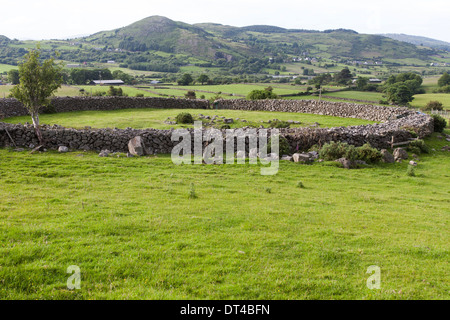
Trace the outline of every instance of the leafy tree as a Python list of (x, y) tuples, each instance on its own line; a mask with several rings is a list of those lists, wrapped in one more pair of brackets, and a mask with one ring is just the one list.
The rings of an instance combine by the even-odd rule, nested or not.
[(179, 79), (178, 79), (177, 83), (180, 85), (186, 85), (184, 86), (190, 85), (193, 81), (193, 79), (191, 75), (187, 73), (186, 73)]
[(11, 69), (13, 70), (8, 71), (8, 82), (9, 82), (14, 85), (20, 84), (19, 83), (19, 70), (15, 69)]
[(349, 83), (349, 82), (352, 78), (353, 77), (349, 69), (347, 68), (343, 68), (339, 73), (335, 74), (335, 80), (337, 83), (345, 85)]
[(356, 86), (357, 90), (361, 91), (365, 91), (368, 85), (369, 81), (369, 79), (365, 77), (358, 77), (358, 79), (356, 81)]
[(407, 85), (400, 83), (396, 83), (387, 87), (385, 90), (386, 95), (388, 101), (394, 103), (392, 104), (404, 105), (410, 102), (414, 99), (413, 96), (414, 94)]
[(273, 94), (273, 89), (272, 87), (268, 87), (263, 90), (254, 90), (250, 92), (247, 96), (247, 99), (250, 100), (273, 99), (277, 99), (278, 97), (274, 92)]
[(441, 87), (445, 86), (450, 85), (450, 76), (446, 71), (440, 78), (438, 81), (438, 86)]
[(50, 99), (56, 90), (61, 87), (62, 79), (62, 66), (54, 64), (54, 58), (50, 58), (42, 62), (39, 61), (40, 53), (40, 48), (38, 45), (37, 50), (33, 50), (26, 54), (24, 60), (19, 66), (20, 83), (11, 89), (11, 95), (22, 103), (28, 111), (30, 113), (37, 136), (41, 145), (45, 145), (39, 125), (39, 112), (41, 108), (50, 104)]
[(123, 92), (122, 88), (116, 88), (112, 86), (110, 86), (109, 89), (106, 94), (108, 96), (123, 96)]
[(130, 75), (126, 73), (121, 70), (116, 70), (112, 72), (112, 76), (114, 79), (118, 79), (122, 80), (125, 84), (131, 84), (133, 80), (133, 76)]
[(203, 84), (208, 82), (209, 81), (209, 77), (205, 74), (200, 75), (197, 79), (197, 81), (201, 83), (203, 86)]

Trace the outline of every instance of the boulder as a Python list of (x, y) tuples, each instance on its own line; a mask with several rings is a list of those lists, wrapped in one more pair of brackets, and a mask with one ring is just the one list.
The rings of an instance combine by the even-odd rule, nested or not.
[(349, 159), (343, 158), (341, 158), (334, 161), (341, 163), (342, 164), (344, 168), (349, 169), (350, 169), (355, 166), (354, 165)]
[(309, 154), (307, 153), (294, 153), (292, 157), (294, 162), (300, 162), (307, 163), (312, 162), (312, 160)]
[(256, 148), (252, 148), (254, 149), (250, 149), (249, 152), (249, 158), (254, 159), (256, 159), (258, 156), (258, 149)]
[(58, 148), (58, 152), (63, 153), (67, 153), (69, 151), (68, 147), (65, 146), (61, 146)]
[(137, 136), (135, 137), (129, 141), (128, 145), (129, 153), (135, 156), (141, 156), (145, 155), (145, 146), (143, 142), (143, 140), (141, 136)]
[(106, 150), (102, 150), (99, 154), (99, 157), (108, 157), (111, 152), (109, 150), (105, 149)]
[(402, 148), (396, 148), (393, 153), (394, 159), (395, 161), (404, 160), (408, 159), (408, 153)]
[(293, 157), (292, 157), (288, 155), (283, 155), (281, 158), (281, 160), (288, 161), (293, 161)]
[(382, 162), (387, 163), (394, 163), (395, 161), (394, 157), (388, 150), (384, 149), (381, 150), (382, 158)]

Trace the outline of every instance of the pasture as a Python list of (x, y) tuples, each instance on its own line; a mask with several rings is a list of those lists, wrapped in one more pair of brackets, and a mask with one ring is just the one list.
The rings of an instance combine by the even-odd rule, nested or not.
[[(152, 128), (159, 129), (164, 129), (188, 127), (194, 127), (191, 125), (176, 125), (163, 123), (167, 118), (171, 117), (173, 122), (179, 112), (189, 112), (194, 116), (201, 114), (208, 116), (212, 116), (216, 115), (234, 119), (239, 118), (250, 122), (238, 122), (232, 125), (232, 127), (241, 127), (252, 124), (259, 127), (262, 123), (259, 121), (265, 121), (264, 126), (268, 126), (267, 121), (277, 119), (285, 121), (289, 120), (300, 121), (301, 125), (292, 125), (293, 127), (298, 126), (307, 126), (318, 122), (321, 127), (332, 127), (353, 125), (370, 124), (375, 122), (366, 120), (350, 118), (344, 118), (307, 114), (280, 112), (249, 111), (231, 110), (191, 109), (122, 109), (124, 110), (104, 111), (84, 111), (64, 113), (48, 114), (42, 114), (40, 118), (41, 124), (58, 124), (66, 127), (81, 128), (88, 126), (95, 128), (107, 128), (105, 127), (124, 129), (128, 127), (132, 127), (136, 129)], [(21, 123), (30, 122), (30, 116), (24, 116), (5, 119), (4, 121), (10, 123)]]
[[(407, 163), (381, 164), (357, 170), (344, 170), (332, 162), (304, 165), (282, 161), (277, 176), (260, 176), (259, 165), (174, 165), (169, 156), (162, 155), (137, 158), (99, 158), (96, 153), (76, 151), (65, 154), (50, 152), (37, 154), (0, 149), (1, 170), (0, 183), (0, 299), (356, 299), (448, 299), (449, 265), (448, 230), (450, 197), (449, 180), (450, 164), (448, 152), (438, 151), (446, 143), (433, 137), (426, 142), (437, 151), (421, 156), (415, 177), (406, 176)], [(366, 287), (367, 269), (371, 264), (381, 267), (381, 290), (371, 290)], [(68, 290), (66, 270), (72, 264), (81, 268), (81, 290)], [(194, 188), (197, 198), (188, 198)]]

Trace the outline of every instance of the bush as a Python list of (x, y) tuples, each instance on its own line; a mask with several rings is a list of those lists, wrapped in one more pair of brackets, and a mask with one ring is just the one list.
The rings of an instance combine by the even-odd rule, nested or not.
[(437, 101), (429, 101), (426, 106), (421, 110), (425, 111), (438, 110), (440, 111), (443, 110), (443, 104), (441, 102)]
[(417, 154), (422, 153), (428, 153), (430, 152), (430, 148), (427, 146), (423, 140), (419, 139), (420, 140), (415, 140), (410, 143), (407, 149), (412, 152)]
[(372, 146), (368, 143), (367, 143), (362, 146), (357, 148), (356, 149), (356, 159), (364, 161), (367, 163), (376, 163), (382, 160), (382, 155), (380, 151), (375, 148), (371, 147)]
[(270, 123), (270, 127), (273, 128), (287, 128), (291, 125), (287, 122), (283, 121), (274, 121)]
[(337, 142), (332, 141), (332, 142), (324, 144), (319, 153), (319, 157), (326, 161), (330, 161), (335, 160), (341, 158), (346, 158), (350, 160), (355, 160), (357, 155), (354, 145), (348, 145), (347, 143)]
[(442, 133), (445, 128), (447, 125), (447, 124), (446, 120), (442, 117), (434, 114), (430, 116), (432, 116), (434, 121), (434, 132), (438, 132)]
[[(286, 155), (291, 153), (290, 146), (287, 140), (284, 136), (279, 135), (279, 155)], [(268, 153), (271, 153), (271, 145), (272, 139), (271, 137), (268, 141), (267, 150)]]
[(138, 93), (137, 92), (136, 97), (144, 97), (144, 94), (140, 93)]
[(189, 91), (185, 94), (185, 98), (188, 99), (196, 99), (196, 95), (195, 91)]
[(176, 116), (176, 120), (177, 124), (193, 124), (194, 122), (194, 120), (191, 114), (190, 113), (183, 112), (181, 113), (180, 113)]
[(415, 170), (414, 166), (410, 165), (408, 165), (407, 171), (406, 175), (409, 176), (413, 176), (411, 177), (415, 176)]
[(386, 100), (380, 99), (379, 102), (379, 104), (383, 105), (387, 105), (390, 103)]

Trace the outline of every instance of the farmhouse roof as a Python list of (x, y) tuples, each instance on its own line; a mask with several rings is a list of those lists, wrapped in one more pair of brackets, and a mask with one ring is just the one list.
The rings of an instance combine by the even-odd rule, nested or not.
[(93, 80), (91, 83), (91, 84), (100, 85), (106, 84), (107, 85), (120, 85), (125, 83), (121, 80)]

